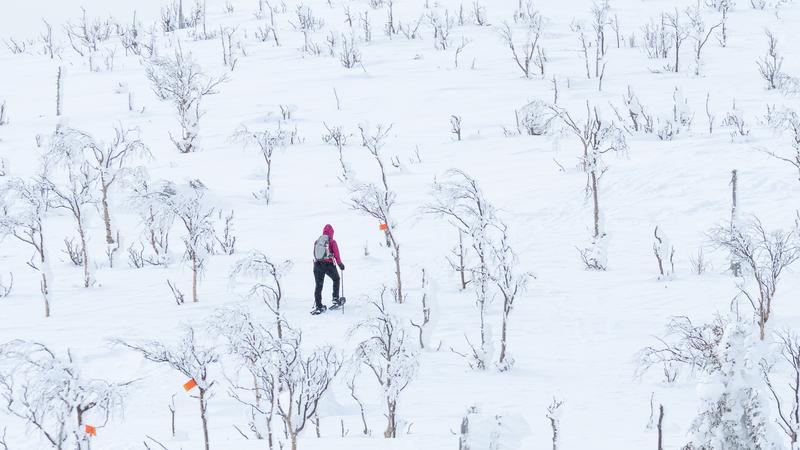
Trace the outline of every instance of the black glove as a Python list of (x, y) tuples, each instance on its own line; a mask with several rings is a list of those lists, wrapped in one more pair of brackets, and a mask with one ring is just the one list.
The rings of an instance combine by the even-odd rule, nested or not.
[(340, 270), (344, 271), (345, 269), (345, 265), (343, 263), (339, 263), (339, 266)]

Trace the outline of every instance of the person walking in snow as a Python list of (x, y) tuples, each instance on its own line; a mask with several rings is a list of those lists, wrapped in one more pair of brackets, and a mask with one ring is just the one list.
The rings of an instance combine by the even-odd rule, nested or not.
[(315, 300), (314, 310), (311, 313), (315, 315), (324, 312), (327, 308), (322, 302), (322, 293), (325, 276), (330, 277), (333, 283), (332, 300), (334, 306), (339, 306), (339, 299), (340, 277), (336, 267), (337, 266), (344, 272), (345, 266), (342, 262), (337, 243), (333, 238), (334, 230), (330, 224), (326, 224), (320, 237), (315, 241), (314, 248), (314, 264), (313, 271), (315, 282), (314, 300)]

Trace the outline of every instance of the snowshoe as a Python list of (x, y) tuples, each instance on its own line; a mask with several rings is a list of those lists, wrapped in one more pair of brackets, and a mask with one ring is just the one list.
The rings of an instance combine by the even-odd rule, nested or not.
[(321, 307), (315, 307), (311, 312), (312, 315), (318, 315), (324, 313), (327, 309), (328, 308), (324, 305), (319, 306)]
[(346, 298), (344, 297), (340, 297), (340, 298), (333, 300), (330, 309), (333, 310), (337, 310), (343, 306), (346, 302)]

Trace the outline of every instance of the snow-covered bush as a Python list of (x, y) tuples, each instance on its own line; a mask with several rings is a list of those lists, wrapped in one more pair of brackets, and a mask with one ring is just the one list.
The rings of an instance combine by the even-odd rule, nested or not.
[(657, 132), (659, 139), (664, 140), (671, 140), (680, 134), (689, 131), (693, 122), (694, 114), (680, 88), (675, 88), (673, 95), (673, 106), (671, 114), (659, 117), (657, 121), (658, 125)]
[(786, 448), (774, 423), (770, 419), (769, 398), (760, 373), (759, 364), (764, 350), (756, 332), (749, 325), (734, 319), (725, 326), (719, 342), (720, 369), (702, 376), (697, 389), (701, 402), (701, 407), (690, 428), (689, 441), (683, 448), (687, 450), (721, 449), (738, 450), (762, 449), (767, 450), (781, 450)]
[(132, 267), (141, 268), (147, 265), (168, 265), (171, 261), (169, 250), (170, 241), (169, 237), (172, 226), (175, 220), (175, 215), (170, 206), (161, 200), (162, 196), (175, 195), (174, 185), (166, 181), (153, 183), (148, 180), (146, 172), (142, 171), (137, 171), (131, 186), (132, 193), (130, 202), (139, 216), (144, 228), (142, 233), (145, 243), (132, 244), (128, 249), (129, 261)]
[[(497, 450), (509, 448), (520, 448), (522, 437), (529, 432), (528, 426), (523, 417), (504, 413), (491, 414), (474, 405), (468, 408), (461, 421), (458, 450)], [(556, 449), (554, 440), (554, 450)]]
[(650, 59), (666, 59), (673, 45), (666, 27), (666, 15), (662, 13), (657, 20), (652, 19), (642, 27), (642, 43), (641, 47)]
[(691, 374), (708, 374), (718, 372), (722, 366), (722, 357), (719, 353), (723, 350), (720, 345), (723, 334), (730, 321), (727, 317), (716, 315), (713, 321), (697, 325), (685, 316), (676, 316), (669, 319), (663, 337), (658, 337), (659, 345), (646, 347), (639, 354), (639, 366), (636, 370), (640, 376), (655, 366), (660, 366), (663, 370), (666, 377), (665, 381), (672, 383), (682, 368), (688, 368)]
[(649, 133), (653, 133), (654, 129), (654, 119), (633, 91), (629, 85), (626, 93), (622, 98), (627, 111), (625, 115), (617, 113), (620, 120), (626, 127), (634, 132)]
[(525, 134), (533, 136), (539, 136), (547, 134), (550, 130), (554, 120), (557, 116), (546, 102), (538, 99), (529, 103), (516, 111), (517, 128), (520, 133), (524, 132)]
[(722, 126), (730, 128), (731, 141), (734, 142), (740, 139), (743, 139), (750, 135), (750, 130), (746, 123), (742, 113), (738, 110), (735, 109), (727, 113), (721, 124)]

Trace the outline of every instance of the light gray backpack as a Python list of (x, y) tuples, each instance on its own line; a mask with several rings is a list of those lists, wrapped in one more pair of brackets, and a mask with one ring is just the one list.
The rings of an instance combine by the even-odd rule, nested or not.
[(316, 241), (314, 247), (314, 256), (315, 262), (321, 261), (326, 259), (330, 259), (332, 256), (330, 249), (330, 240), (329, 236), (322, 234)]

